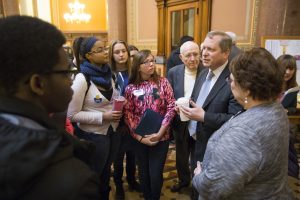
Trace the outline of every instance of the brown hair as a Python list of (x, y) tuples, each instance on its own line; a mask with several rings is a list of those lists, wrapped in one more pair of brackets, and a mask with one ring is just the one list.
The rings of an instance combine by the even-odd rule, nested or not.
[(242, 89), (249, 90), (251, 95), (253, 99), (262, 100), (275, 100), (279, 95), (282, 91), (283, 78), (284, 74), (284, 70), (277, 64), (276, 60), (266, 49), (262, 48), (254, 48), (252, 49), (240, 54), (236, 58), (232, 60), (230, 66), (230, 70), (234, 78), (235, 83), (241, 87)]
[(220, 42), (219, 43), (220, 49), (221, 47), (222, 52), (225, 52), (229, 50), (230, 51), (232, 44), (232, 40), (230, 36), (224, 32), (220, 31), (210, 31), (212, 32), (208, 32), (206, 36), (207, 37), (211, 39), (215, 36), (220, 36), (221, 38)]
[(128, 58), (126, 62), (127, 67), (128, 71), (129, 72), (130, 72), (131, 64), (130, 57), (130, 53), (129, 48), (126, 42), (121, 40), (115, 40), (111, 42), (109, 49), (109, 62), (111, 69), (113, 72), (117, 72), (116, 66), (116, 62), (113, 56), (113, 50), (115, 45), (119, 43), (124, 45), (128, 55)]
[(128, 45), (129, 51), (133, 51), (134, 50), (139, 51), (139, 50), (136, 46), (132, 45)]
[[(142, 65), (145, 60), (146, 60), (148, 56), (152, 55), (150, 50), (141, 50), (134, 56), (133, 61), (131, 68), (131, 72), (129, 78), (129, 84), (138, 84), (142, 82), (143, 80), (141, 76), (139, 71), (141, 63)], [(152, 80), (158, 85), (159, 85), (159, 78), (160, 78), (156, 71), (157, 70), (155, 70), (151, 77)]]
[(295, 70), (293, 75), (286, 83), (286, 88), (285, 86), (284, 90), (288, 90), (289, 89), (297, 86), (296, 78), (297, 68), (296, 63), (296, 59), (291, 55), (285, 54), (278, 57), (277, 61), (280, 67), (282, 67), (282, 68), (285, 72), (287, 68), (288, 69)]

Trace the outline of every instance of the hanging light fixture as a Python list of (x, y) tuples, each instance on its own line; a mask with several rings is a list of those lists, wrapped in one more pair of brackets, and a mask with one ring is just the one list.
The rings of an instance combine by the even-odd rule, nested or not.
[(79, 0), (75, 0), (73, 3), (69, 3), (68, 5), (69, 9), (70, 12), (64, 13), (64, 18), (67, 23), (74, 23), (78, 24), (83, 23), (88, 23), (92, 17), (91, 14), (85, 13), (85, 4), (79, 2)]

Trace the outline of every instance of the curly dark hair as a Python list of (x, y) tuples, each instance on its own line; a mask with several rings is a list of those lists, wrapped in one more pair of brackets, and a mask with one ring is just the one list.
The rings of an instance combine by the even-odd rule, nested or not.
[(234, 78), (235, 83), (243, 89), (250, 91), (250, 95), (253, 99), (260, 100), (275, 100), (279, 96), (282, 91), (283, 78), (284, 74), (284, 70), (277, 64), (276, 60), (266, 49), (262, 48), (253, 48), (235, 57), (231, 62), (230, 66), (230, 70)]
[(27, 16), (10, 16), (0, 20), (0, 91), (0, 95), (14, 95), (17, 89), (17, 85), (27, 77), (28, 78), (31, 74), (49, 71), (59, 62), (59, 50), (66, 41), (64, 35), (54, 26), (47, 22), (40, 20), (40, 19)]

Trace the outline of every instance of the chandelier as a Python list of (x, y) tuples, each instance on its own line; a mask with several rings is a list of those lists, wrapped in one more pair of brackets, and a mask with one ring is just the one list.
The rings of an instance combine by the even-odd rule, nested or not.
[(83, 23), (88, 23), (90, 20), (92, 16), (89, 14), (84, 12), (85, 8), (85, 4), (81, 3), (77, 0), (76, 0), (72, 3), (70, 3), (68, 4), (69, 10), (71, 12), (64, 13), (64, 18), (67, 23), (74, 23), (78, 24)]

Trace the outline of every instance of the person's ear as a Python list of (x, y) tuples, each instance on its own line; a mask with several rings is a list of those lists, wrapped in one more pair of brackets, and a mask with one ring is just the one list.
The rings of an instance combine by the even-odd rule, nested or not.
[(224, 52), (227, 57), (229, 57), (230, 53), (230, 49), (228, 49)]
[(244, 96), (247, 97), (251, 97), (251, 93), (250, 90), (244, 90)]
[(44, 88), (45, 90), (45, 84), (43, 78), (42, 79), (41, 75), (37, 74), (34, 74), (30, 77), (29, 81), (29, 85), (32, 92), (39, 96), (41, 96), (45, 93)]
[(87, 53), (86, 52), (85, 57), (87, 60), (90, 60), (91, 56), (91, 54)]
[(183, 61), (183, 57), (182, 54), (179, 54), (179, 58)]

